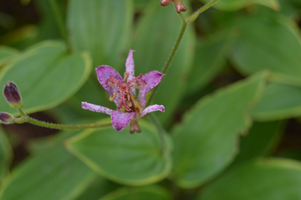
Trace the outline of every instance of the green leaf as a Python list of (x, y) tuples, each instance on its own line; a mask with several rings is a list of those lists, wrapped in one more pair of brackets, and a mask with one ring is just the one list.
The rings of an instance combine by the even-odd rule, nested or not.
[(97, 179), (92, 182), (89, 186), (90, 187), (86, 189), (76, 200), (98, 200), (102, 197), (115, 190), (119, 187), (119, 185), (110, 181), (107, 180), (101, 177), (98, 177)]
[[(62, 42), (49, 41), (43, 42), (33, 46), (26, 51), (14, 62), (1, 72), (0, 77), (0, 86), (4, 86), (8, 81), (12, 81), (16, 83), (23, 99), (25, 112), (30, 113), (52, 108), (60, 104), (74, 94), (83, 84), (88, 77), (91, 70), (91, 63), (88, 55), (76, 53), (74, 54), (67, 54), (66, 46)], [(0, 111), (12, 112), (8, 104), (4, 101), (1, 102), (0, 107)]]
[(9, 167), (12, 157), (12, 150), (8, 140), (7, 139), (4, 132), (2, 128), (0, 128), (0, 181), (2, 181), (4, 179), (8, 172)]
[[(137, 29), (134, 42), (134, 49), (136, 50), (134, 55), (135, 59), (135, 66), (136, 74), (144, 74), (150, 71), (155, 70), (161, 71), (167, 59), (179, 33), (182, 21), (175, 11), (174, 6), (161, 7), (158, 2), (152, 1), (146, 11), (146, 15), (142, 16), (137, 25)], [(166, 125), (171, 119), (177, 106), (179, 103), (182, 96), (186, 89), (187, 77), (192, 65), (193, 59), (193, 52), (195, 41), (195, 37), (192, 30), (192, 26), (188, 26), (176, 53), (169, 69), (159, 85), (157, 86), (159, 88), (153, 101), (156, 104), (161, 104), (165, 106), (165, 114), (158, 114), (158, 117), (162, 123)]]
[(244, 131), (250, 127), (251, 121), (247, 111), (251, 104), (253, 104), (262, 90), (266, 73), (260, 73), (226, 88), (220, 90), (214, 94), (204, 98), (194, 105), (190, 111), (185, 114), (181, 124), (173, 129), (172, 133), (174, 143), (173, 164), (173, 177), (179, 186), (187, 188), (197, 187), (206, 181), (219, 173), (230, 164), (237, 152), (237, 144), (238, 136)]
[(280, 140), (281, 134), (283, 130), (284, 124), (279, 121), (275, 121), (271, 122), (260, 122), (262, 123), (257, 122), (253, 124), (249, 132), (245, 137), (241, 137), (241, 140), (239, 146), (240, 151), (239, 152), (234, 161), (234, 163), (240, 162), (249, 159), (264, 156), (271, 152), (276, 146)]
[(100, 199), (98, 200), (171, 200), (172, 198), (171, 196), (166, 189), (156, 185), (152, 185), (154, 186), (139, 187), (131, 188), (127, 187), (121, 188), (111, 193)]
[[(230, 11), (234, 11), (248, 6), (254, 4), (260, 4), (271, 8), (275, 10), (276, 10), (280, 9), (280, 6), (277, 0), (224, 0), (226, 1), (221, 0), (214, 5), (214, 7), (221, 10)], [(205, 3), (206, 3), (210, 1), (211, 0), (200, 0)]]
[(301, 88), (277, 83), (272, 83), (267, 85), (260, 100), (256, 105), (251, 111), (251, 114), (254, 119), (262, 121), (267, 121), (283, 119), (301, 116)]
[(16, 49), (10, 47), (4, 46), (0, 46), (0, 66), (1, 66), (7, 63), (17, 56), (19, 53), (20, 52)]
[(67, 151), (63, 145), (60, 142), (35, 154), (21, 164), (12, 172), (11, 177), (7, 177), (0, 193), (1, 200), (36, 200), (40, 199), (47, 200), (71, 200), (78, 196), (88, 185), (96, 175), (92, 170)]
[(193, 63), (193, 67), (190, 74), (188, 78), (187, 93), (194, 93), (201, 90), (207, 84), (220, 72), (225, 63), (227, 54), (232, 43), (229, 32), (225, 34), (224, 32), (221, 34), (217, 34), (208, 38), (199, 41), (196, 49), (195, 58)]
[(70, 39), (74, 49), (80, 51), (85, 50), (89, 51), (93, 59), (93, 66), (105, 65), (109, 65), (118, 70), (124, 72), (124, 67), (125, 57), (128, 52), (129, 39), (134, 12), (133, 11), (133, 2), (130, 0), (90, 0), (88, 1), (74, 0), (69, 1), (68, 16), (68, 31), (70, 34)]
[(165, 150), (163, 155), (160, 148), (160, 139), (157, 131), (152, 125), (140, 119), (139, 123), (142, 131), (140, 134), (129, 134), (129, 126), (120, 132), (115, 131), (112, 127), (108, 127), (95, 130), (88, 130), (83, 132), (79, 135), (67, 141), (68, 149), (89, 166), (101, 175), (116, 182), (129, 185), (143, 185), (153, 183), (163, 179), (168, 175), (171, 167), (170, 154), (171, 148), (169, 142), (169, 138), (164, 138), (164, 142)]
[(204, 189), (198, 200), (219, 200), (223, 199), (240, 200), (268, 200), (301, 199), (301, 163), (296, 161), (281, 159), (270, 159), (266, 160), (251, 161), (233, 168)]
[[(240, 34), (231, 53), (231, 60), (240, 71), (245, 74), (251, 74), (268, 68), (272, 73), (273, 79), (282, 79), (289, 82), (296, 82), (301, 86), (301, 59), (301, 41), (292, 22), (275, 12), (263, 10), (264, 11), (243, 19), (237, 22), (235, 25)], [(262, 14), (267, 13), (269, 14)]]

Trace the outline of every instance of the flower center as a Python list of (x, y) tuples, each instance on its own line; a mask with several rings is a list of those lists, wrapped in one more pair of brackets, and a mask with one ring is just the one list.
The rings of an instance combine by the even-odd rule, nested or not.
[(135, 97), (133, 93), (132, 95), (129, 90), (133, 87), (140, 89), (144, 86), (141, 84), (135, 82), (141, 82), (145, 85), (147, 85), (146, 81), (142, 79), (142, 74), (134, 78), (128, 82), (127, 81), (129, 74), (130, 73), (126, 72), (124, 74), (124, 79), (123, 83), (120, 83), (120, 81), (114, 78), (112, 74), (109, 79), (106, 80), (105, 84), (108, 85), (108, 84), (111, 86), (118, 86), (119, 88), (120, 89), (116, 91), (110, 96), (109, 100), (112, 101), (116, 98), (116, 94), (119, 93), (120, 93), (120, 101), (117, 110), (119, 110), (124, 106), (127, 111), (136, 112), (137, 114), (137, 110), (134, 101)]

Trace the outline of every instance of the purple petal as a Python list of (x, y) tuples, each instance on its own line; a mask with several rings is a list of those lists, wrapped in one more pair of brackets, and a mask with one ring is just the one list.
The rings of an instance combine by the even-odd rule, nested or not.
[(93, 104), (88, 103), (86, 102), (82, 102), (82, 108), (88, 110), (95, 112), (99, 112), (104, 113), (110, 115), (112, 114), (113, 110), (110, 109), (105, 107)]
[(151, 112), (158, 111), (165, 112), (165, 107), (163, 105), (159, 105), (156, 104), (149, 106), (143, 110), (140, 116), (141, 117), (142, 117)]
[(122, 130), (128, 125), (135, 114), (134, 112), (127, 113), (123, 113), (118, 111), (112, 111), (112, 113), (111, 118), (113, 127), (116, 131), (120, 131)]
[[(129, 76), (127, 80), (127, 82), (128, 82), (134, 78), (135, 78), (135, 73), (134, 75), (135, 71), (134, 65), (133, 54), (134, 50), (130, 50), (125, 64), (126, 66), (126, 70), (129, 74)], [(130, 91), (134, 96), (135, 94), (135, 88), (133, 87), (129, 90), (132, 90)]]
[[(111, 75), (121, 83), (123, 83), (123, 80), (119, 73), (114, 69), (109, 66), (105, 65), (103, 65), (96, 68), (97, 77), (99, 82), (106, 91), (111, 95), (115, 92), (119, 90), (119, 88), (117, 85), (115, 86), (106, 85), (107, 78), (108, 79), (109, 79)], [(116, 93), (116, 96), (114, 100), (113, 101), (115, 102), (116, 106), (119, 106), (120, 97), (120, 93)]]
[(164, 75), (164, 74), (157, 71), (152, 71), (142, 76), (142, 79), (146, 81), (147, 83), (147, 85), (144, 85), (144, 83), (140, 82), (138, 83), (143, 85), (143, 86), (141, 90), (140, 88), (138, 100), (141, 104), (143, 108), (144, 107), (146, 103), (146, 98), (145, 100), (146, 95), (149, 91), (151, 89), (160, 83), (161, 80)]

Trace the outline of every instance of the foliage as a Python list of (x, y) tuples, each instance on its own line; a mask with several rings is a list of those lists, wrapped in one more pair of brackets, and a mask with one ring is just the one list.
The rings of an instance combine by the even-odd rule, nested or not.
[[(47, 138), (26, 140), (21, 134), (27, 132), (43, 136), (47, 128), (39, 129), (25, 124), (3, 125), (0, 131), (0, 200), (7, 200), (83, 200), (153, 199), (164, 200), (178, 199), (205, 200), (254, 200), (301, 199), (301, 162), (301, 136), (288, 144), (281, 138), (290, 134), (290, 123), (299, 124), (301, 113), (301, 3), (297, 0), (221, 0), (203, 13), (193, 22), (188, 24), (170, 65), (156, 91), (152, 90), (147, 97), (154, 96), (151, 102), (165, 107), (165, 112), (150, 113), (145, 119), (138, 119), (142, 133), (129, 134), (130, 126), (117, 132), (111, 126), (82, 130), (63, 130)], [(39, 0), (27, 1), (21, 0), (23, 10), (30, 8), (40, 13), (39, 20), (23, 22), (0, 8), (0, 85), (4, 86), (9, 80), (15, 82), (22, 96), (25, 113), (45, 115), (60, 123), (109, 123), (110, 119), (99, 113), (92, 113), (81, 108), (81, 102), (90, 102), (112, 109), (116, 107), (109, 99), (109, 95), (98, 83), (94, 69), (101, 65), (109, 65), (122, 74), (129, 49), (134, 49), (135, 70), (137, 75), (156, 70), (161, 72), (181, 29), (183, 17), (177, 13), (173, 4), (162, 8), (159, 1), (145, 0)], [(183, 15), (187, 17), (209, 0), (183, 0), (187, 10)], [(11, 108), (3, 98), (0, 102), (0, 111), (11, 113), (17, 118), (20, 114)], [(28, 155), (20, 161), (18, 148), (22, 144), (28, 151)]]

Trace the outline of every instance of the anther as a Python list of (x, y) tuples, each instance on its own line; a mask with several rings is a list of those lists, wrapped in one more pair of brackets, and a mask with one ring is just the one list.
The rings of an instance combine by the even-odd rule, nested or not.
[(111, 86), (116, 86), (116, 83), (110, 81), (107, 83)]
[(143, 85), (141, 84), (137, 84), (137, 82), (134, 86), (136, 87), (134, 88), (141, 89), (143, 88)]

